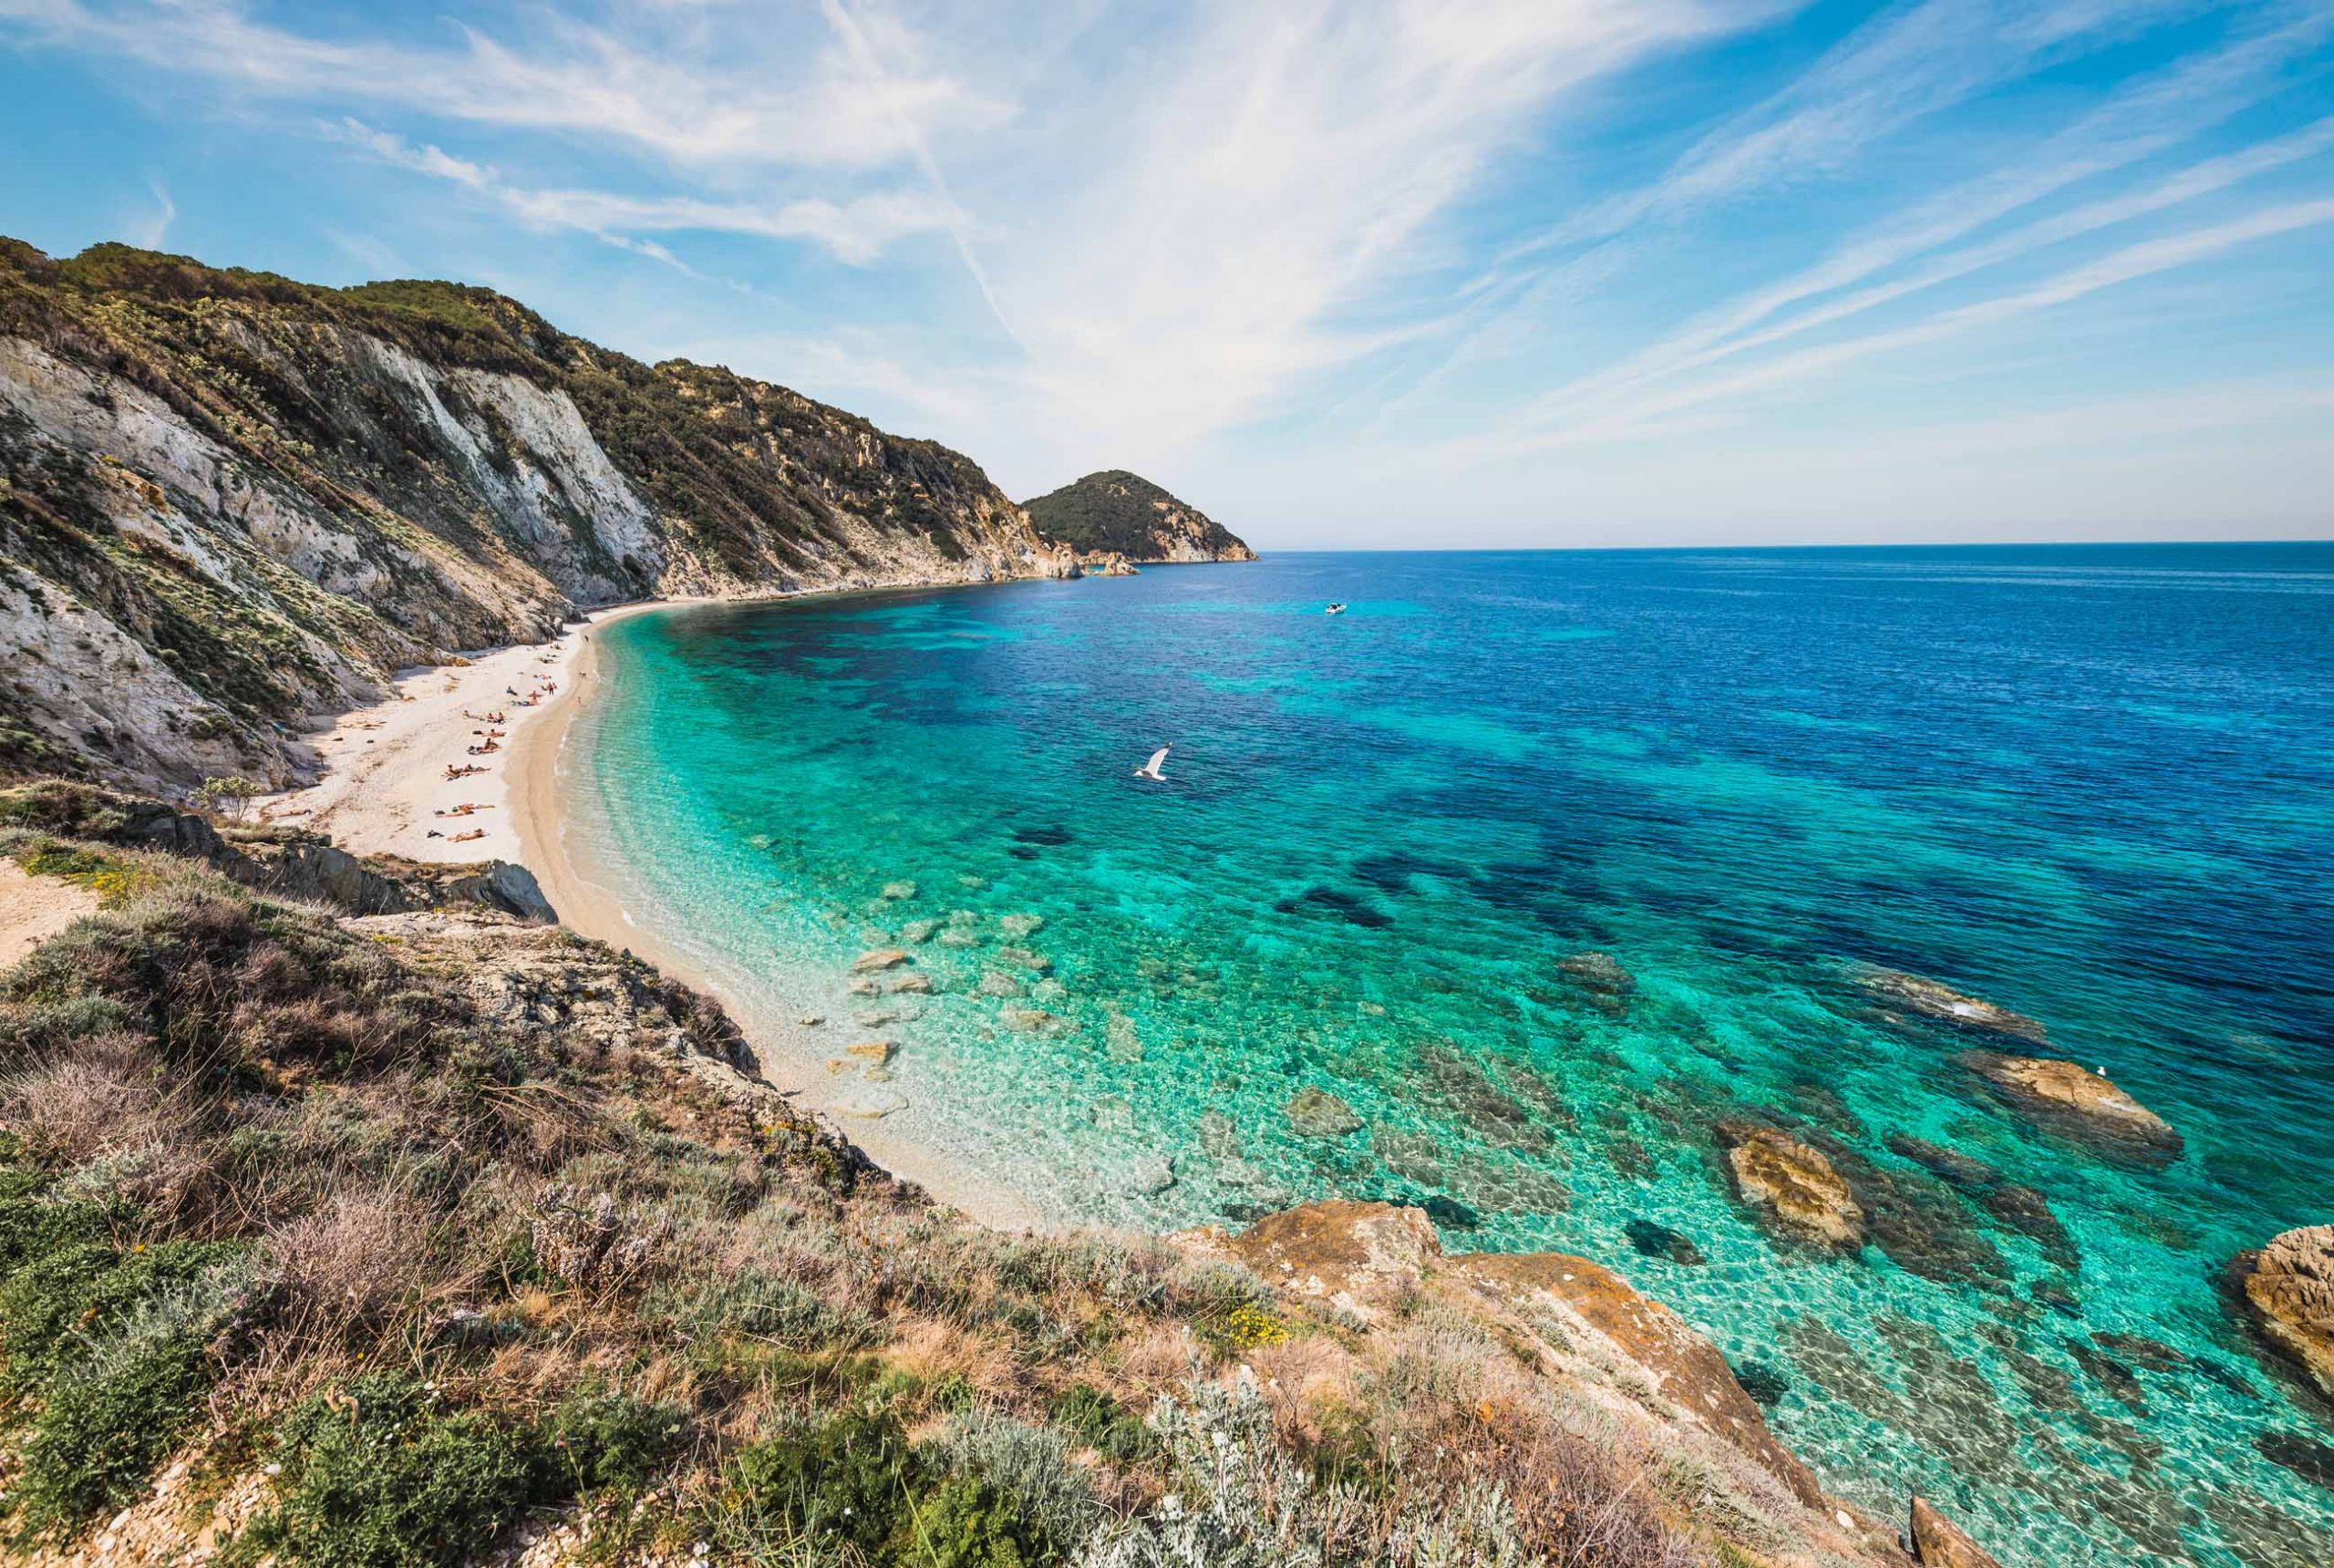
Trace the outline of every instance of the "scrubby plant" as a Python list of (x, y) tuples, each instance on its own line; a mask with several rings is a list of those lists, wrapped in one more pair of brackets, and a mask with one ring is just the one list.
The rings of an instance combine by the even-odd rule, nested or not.
[(211, 1264), (196, 1276), (155, 1291), (122, 1315), (107, 1335), (85, 1339), (88, 1348), (53, 1385), (24, 1444), (15, 1495), (23, 1528), (34, 1533), (51, 1532), (120, 1506), (140, 1493), (151, 1471), (173, 1449), (214, 1380), (212, 1345), (253, 1307), (259, 1292), (245, 1258), (234, 1257)]
[(1121, 1464), (1151, 1458), (1159, 1449), (1155, 1437), (1139, 1414), (1105, 1390), (1083, 1383), (1071, 1385), (1054, 1398), (1048, 1411), (1053, 1421), (1105, 1458)]
[(882, 1552), (904, 1522), (921, 1468), (895, 1413), (857, 1405), (837, 1416), (803, 1421), (741, 1449), (732, 1460), (716, 1522), (726, 1544), (748, 1556), (774, 1539), (798, 1537), (832, 1553), (850, 1549), (870, 1556)]
[(941, 1563), (1003, 1568), (1061, 1562), (1100, 1526), (1107, 1518), (1087, 1473), (1072, 1461), (1063, 1434), (994, 1413), (974, 1412), (959, 1416), (922, 1449), (925, 1473), (944, 1479), (918, 1502), (915, 1519), (918, 1548)]
[(639, 1491), (669, 1467), (686, 1447), (689, 1429), (687, 1412), (676, 1405), (643, 1400), (616, 1391), (591, 1387), (570, 1394), (542, 1424), (542, 1434), (552, 1465), (577, 1493), (611, 1491), (627, 1495)]
[(225, 1556), (230, 1568), (245, 1568), (269, 1558), (322, 1568), (454, 1568), (506, 1529), (545, 1488), (548, 1469), (537, 1432), (484, 1411), (457, 1408), (434, 1389), (400, 1374), (367, 1377), (304, 1402), (278, 1427), (268, 1452), (280, 1470), (274, 1504), (235, 1539)]

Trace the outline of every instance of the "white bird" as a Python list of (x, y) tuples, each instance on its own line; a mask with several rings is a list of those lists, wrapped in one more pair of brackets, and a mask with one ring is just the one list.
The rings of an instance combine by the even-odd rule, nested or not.
[(1162, 746), (1150, 757), (1145, 764), (1134, 770), (1134, 776), (1155, 781), (1164, 782), (1162, 769), (1171, 749), (1172, 746)]

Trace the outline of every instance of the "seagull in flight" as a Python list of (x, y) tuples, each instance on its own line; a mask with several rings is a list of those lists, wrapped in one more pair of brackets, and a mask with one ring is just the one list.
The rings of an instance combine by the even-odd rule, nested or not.
[(1172, 745), (1163, 745), (1149, 758), (1145, 764), (1134, 770), (1134, 776), (1153, 781), (1165, 782), (1162, 769), (1172, 748)]

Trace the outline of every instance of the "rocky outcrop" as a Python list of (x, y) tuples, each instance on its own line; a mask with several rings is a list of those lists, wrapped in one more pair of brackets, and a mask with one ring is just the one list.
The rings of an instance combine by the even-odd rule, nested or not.
[(2230, 1266), (2230, 1280), (2246, 1312), (2267, 1346), (2304, 1373), (2329, 1399), (2334, 1399), (2334, 1224), (2299, 1228), (2283, 1233), (2260, 1250), (2241, 1254)]
[(1916, 1495), (1912, 1499), (1908, 1534), (1914, 1548), (1915, 1559), (1924, 1568), (2001, 1568), (2001, 1564), (1926, 1501)]
[(2131, 1163), (2157, 1168), (2177, 1159), (2184, 1147), (2180, 1135), (2166, 1121), (2112, 1083), (2102, 1071), (2091, 1071), (2070, 1061), (1972, 1051), (1955, 1059), (1979, 1077), (2001, 1099), (2036, 1122)]
[(1926, 1017), (1975, 1030), (2009, 1036), (2038, 1045), (2045, 1043), (2046, 1032), (2043, 1024), (2009, 1009), (1955, 990), (1940, 983), (1898, 970), (1870, 966), (1858, 969), (1857, 979), (1866, 989), (1888, 1003)]
[(238, 882), (266, 893), (325, 903), (348, 914), (374, 915), (455, 907), (488, 908), (526, 921), (551, 923), (558, 918), (531, 872), (514, 863), (495, 861), (478, 865), (419, 862), (391, 856), (359, 857), (337, 849), (323, 834), (284, 829), (220, 830), (205, 819), (157, 801), (66, 781), (47, 780), (0, 793), (0, 823), (201, 860)]
[(1857, 1251), (1864, 1242), (1864, 1214), (1846, 1181), (1821, 1151), (1771, 1127), (1740, 1119), (1728, 1119), (1714, 1128), (1737, 1195), (1774, 1229), (1790, 1237), (1844, 1252)]
[(309, 717), (377, 697), (390, 672), (471, 648), (543, 638), (582, 608), (683, 592), (772, 592), (1066, 574), (1071, 565), (972, 461), (935, 443), (900, 438), (784, 388), (676, 360), (650, 367), (571, 336), (491, 291), (423, 282), (331, 290), (108, 244), (60, 262), (0, 239), (0, 769), (75, 773), (166, 790), (232, 772), (282, 784), (297, 770), (289, 736)]
[(1075, 552), (1080, 562), (1107, 575), (1129, 563), (1255, 561), (1255, 551), (1219, 524), (1152, 482), (1121, 469), (1090, 474), (1056, 491), (1024, 503), (1030, 521), (1043, 540)]
[(1710, 1466), (1713, 1478), (1759, 1476), (1750, 1486), (1771, 1497), (1761, 1510), (1773, 1518), (1797, 1509), (1805, 1544), (1863, 1562), (1895, 1561), (1892, 1530), (1862, 1520), (1825, 1495), (1813, 1474), (1777, 1439), (1720, 1354), (1675, 1314), (1594, 1262), (1563, 1253), (1445, 1255), (1433, 1226), (1420, 1210), (1377, 1202), (1337, 1201), (1312, 1203), (1263, 1219), (1243, 1233), (1209, 1227), (1171, 1238), (1186, 1251), (1241, 1264), (1290, 1301), (1334, 1310), (1366, 1333), (1390, 1331), (1430, 1305), (1442, 1323), (1471, 1322), (1550, 1378), (1600, 1405), (1618, 1429), (1651, 1437), (1665, 1451), (1739, 1456)]

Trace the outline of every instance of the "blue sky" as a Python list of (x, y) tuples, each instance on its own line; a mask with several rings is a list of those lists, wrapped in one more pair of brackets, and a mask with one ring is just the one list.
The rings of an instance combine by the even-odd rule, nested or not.
[(0, 229), (57, 254), (115, 238), (331, 284), (418, 274), (491, 284), (576, 332), (637, 356), (723, 362), (968, 450), (1017, 498), (1111, 465), (1144, 471), (1268, 547), (2308, 536), (2334, 535), (2334, 3), (2206, 5), (2161, 0), (1915, 0), (1893, 5), (1710, 0), (980, 5), (619, 0), (424, 6), (216, 0), (0, 0)]

